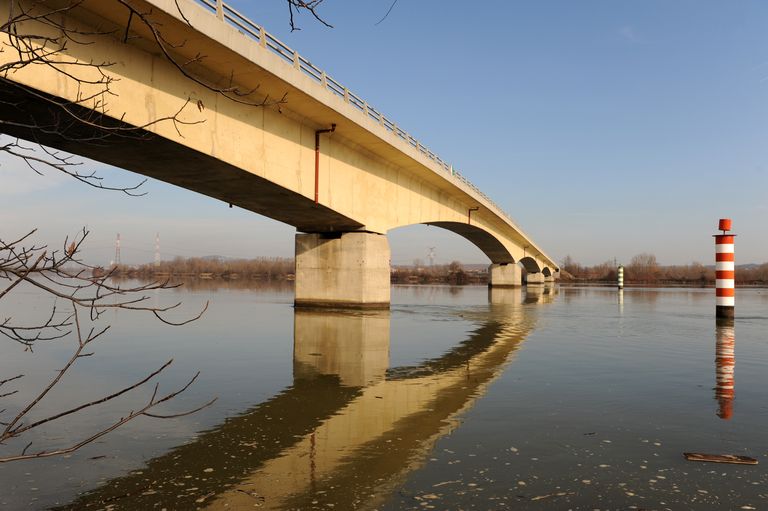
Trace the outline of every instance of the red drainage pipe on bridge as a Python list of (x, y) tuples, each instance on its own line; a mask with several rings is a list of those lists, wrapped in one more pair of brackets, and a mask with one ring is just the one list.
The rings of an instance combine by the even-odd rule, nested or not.
[(332, 124), (330, 129), (315, 130), (315, 179), (314, 198), (314, 202), (317, 204), (319, 200), (319, 167), (320, 145), (320, 134), (334, 132), (337, 124)]

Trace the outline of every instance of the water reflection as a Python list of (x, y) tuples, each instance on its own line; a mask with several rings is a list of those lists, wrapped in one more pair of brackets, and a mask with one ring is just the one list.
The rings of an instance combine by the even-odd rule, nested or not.
[[(266, 401), (204, 433), (192, 441), (148, 462), (142, 470), (113, 480), (61, 509), (81, 509), (108, 506), (112, 509), (234, 509), (260, 507), (267, 509), (356, 508), (378, 506), (409, 472), (419, 467), (436, 441), (457, 427), (457, 416), (469, 409), (510, 361), (511, 357), (534, 327), (537, 308), (522, 306), (522, 289), (490, 290), (490, 314), (478, 312), (475, 328), (466, 339), (441, 356), (413, 366), (389, 368), (390, 313), (360, 313), (296, 310), (294, 318), (294, 384)], [(526, 294), (525, 303), (551, 301), (557, 291), (553, 286), (543, 286)]]
[(353, 387), (362, 387), (383, 379), (389, 365), (390, 311), (355, 313), (330, 312), (296, 309), (294, 315), (294, 379), (313, 379), (318, 375), (336, 375), (342, 385)]
[(524, 289), (521, 287), (488, 287), (488, 300), (492, 307), (495, 305), (502, 305), (515, 306), (523, 303)]
[(733, 402), (735, 395), (734, 377), (735, 363), (735, 334), (734, 325), (732, 320), (721, 320), (717, 322), (716, 333), (716, 379), (715, 398), (717, 399), (719, 407), (716, 415), (722, 419), (729, 420), (733, 415)]
[(526, 290), (524, 303), (528, 304), (537, 303), (541, 304), (544, 303), (550, 303), (554, 300), (554, 296), (559, 292), (559, 287), (551, 283), (544, 283), (546, 284), (530, 285), (526, 286)]

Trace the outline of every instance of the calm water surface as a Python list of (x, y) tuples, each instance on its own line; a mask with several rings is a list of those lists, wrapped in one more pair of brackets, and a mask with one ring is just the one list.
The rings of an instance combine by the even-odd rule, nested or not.
[[(182, 386), (198, 369), (202, 373), (193, 387), (158, 413), (174, 413), (218, 397), (216, 404), (194, 415), (170, 420), (140, 418), (71, 456), (0, 465), (0, 508), (7, 509), (473, 509), (765, 509), (768, 505), (768, 399), (768, 290), (738, 290), (736, 325), (718, 328), (715, 324), (713, 290), (705, 289), (612, 289), (564, 287), (490, 292), (484, 287), (394, 287), (391, 312), (365, 313), (294, 311), (291, 287), (238, 288), (194, 285), (153, 297), (158, 305), (182, 299), (188, 315), (209, 299), (212, 306), (201, 321), (182, 327), (167, 327), (148, 317), (120, 312), (107, 318), (114, 329), (38, 409), (38, 418), (133, 383), (172, 357), (175, 363), (160, 378), (161, 391)], [(6, 417), (39, 389), (67, 357), (72, 345), (59, 341), (28, 352), (6, 345), (0, 365), (0, 378), (20, 371), (27, 375), (18, 395), (3, 398)], [(110, 423), (147, 400), (152, 389), (142, 389), (117, 402), (36, 433), (35, 447), (60, 446)], [(748, 455), (761, 460), (757, 467), (686, 462), (683, 451)], [(1, 314), (20, 316), (46, 310), (48, 304), (31, 290), (22, 290)], [(735, 367), (729, 357), (715, 357), (735, 343)], [(24, 445), (0, 446), (0, 454), (19, 451)]]

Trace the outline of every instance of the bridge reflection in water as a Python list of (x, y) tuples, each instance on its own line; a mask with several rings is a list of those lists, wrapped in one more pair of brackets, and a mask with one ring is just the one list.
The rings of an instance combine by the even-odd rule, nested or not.
[(463, 317), (478, 324), (468, 338), (440, 357), (412, 366), (389, 368), (390, 312), (334, 312), (296, 309), (294, 326), (294, 383), (274, 397), (200, 435), (193, 441), (149, 461), (144, 469), (113, 480), (60, 509), (108, 508), (119, 509), (262, 509), (363, 508), (378, 506), (409, 472), (419, 467), (437, 440), (458, 426), (457, 416), (471, 407), (512, 359), (514, 353), (536, 325), (537, 307), (524, 304), (551, 302), (556, 291), (551, 285), (528, 289), (489, 289), (490, 308), (476, 314), (462, 310)]

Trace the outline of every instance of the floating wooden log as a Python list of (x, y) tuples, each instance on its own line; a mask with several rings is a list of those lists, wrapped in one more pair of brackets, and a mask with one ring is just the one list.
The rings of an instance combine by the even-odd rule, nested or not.
[(700, 453), (683, 453), (685, 458), (690, 461), (737, 464), (742, 464), (755, 465), (759, 463), (757, 459), (745, 456), (729, 455), (706, 454)]

